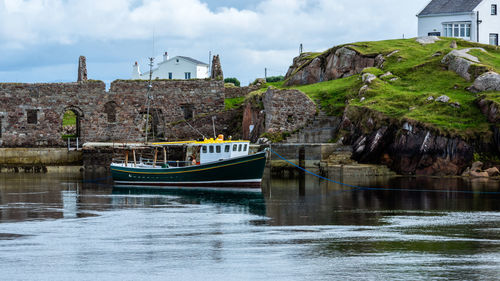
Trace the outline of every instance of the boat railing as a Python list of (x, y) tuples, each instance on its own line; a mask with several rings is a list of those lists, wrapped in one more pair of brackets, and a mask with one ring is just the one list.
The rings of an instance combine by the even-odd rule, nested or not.
[[(163, 161), (158, 161), (157, 160), (155, 164), (153, 159), (142, 158), (137, 161), (135, 165), (138, 166), (153, 166), (160, 167), (164, 166), (165, 162)], [(168, 166), (171, 167), (184, 167), (191, 166), (193, 162), (189, 161), (167, 161)], [(123, 158), (114, 158), (112, 163), (121, 164), (125, 164), (126, 160)], [(127, 166), (134, 166), (134, 162), (129, 160), (128, 162), (127, 160)]]

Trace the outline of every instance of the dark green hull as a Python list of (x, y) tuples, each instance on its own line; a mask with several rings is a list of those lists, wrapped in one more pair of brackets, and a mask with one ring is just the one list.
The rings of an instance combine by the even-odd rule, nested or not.
[(264, 151), (252, 155), (224, 160), (205, 164), (185, 167), (167, 168), (153, 168), (131, 167), (125, 167), (121, 165), (111, 165), (111, 171), (113, 179), (116, 184), (123, 185), (167, 186), (245, 186), (260, 187), (266, 161), (266, 152)]

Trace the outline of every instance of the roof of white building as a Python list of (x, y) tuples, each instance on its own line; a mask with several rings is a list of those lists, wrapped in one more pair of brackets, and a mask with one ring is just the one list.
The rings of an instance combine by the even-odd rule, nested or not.
[(183, 56), (177, 56), (191, 62), (199, 65), (204, 65), (208, 66), (209, 65), (205, 63), (195, 59), (189, 57)]
[(462, 13), (471, 12), (484, 0), (433, 0), (417, 15), (420, 16), (439, 14), (445, 14)]

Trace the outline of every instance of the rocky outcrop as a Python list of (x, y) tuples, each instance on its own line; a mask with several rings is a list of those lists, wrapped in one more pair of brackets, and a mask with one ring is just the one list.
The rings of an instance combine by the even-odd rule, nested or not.
[(465, 79), (469, 81), (476, 78), (478, 76), (487, 71), (487, 67), (478, 67), (475, 65), (480, 63), (477, 57), (475, 57), (467, 53), (471, 50), (476, 49), (486, 52), (483, 48), (466, 48), (468, 49), (453, 50), (445, 56), (443, 58), (441, 62), (447, 66), (449, 70), (453, 71)]
[(348, 107), (343, 115), (342, 129), (348, 132), (344, 137), (344, 144), (353, 145), (353, 159), (363, 163), (385, 164), (395, 171), (400, 174), (433, 175), (460, 175), (471, 162), (473, 158), (473, 147), (463, 140), (457, 137), (450, 137), (439, 135), (439, 133), (417, 122), (409, 120), (401, 121), (388, 118), (380, 113), (363, 108), (353, 107)]
[(498, 153), (500, 153), (500, 104), (484, 98), (479, 98), (476, 102), (481, 111), (487, 118), (489, 122), (493, 124), (492, 126), (493, 138), (492, 142)]
[(330, 51), (320, 55), (311, 60), (306, 57), (298, 57), (294, 59), (294, 63), (287, 72), (285, 79), (287, 79), (286, 86), (310, 84), (320, 82), (332, 80), (346, 77), (361, 73), (364, 68), (368, 67), (379, 66), (384, 63), (384, 59), (382, 55), (363, 55), (352, 49), (347, 46), (340, 47), (331, 49)]
[(436, 41), (440, 41), (439, 37), (435, 36), (422, 36), (424, 37), (419, 37), (415, 40), (419, 43), (423, 45), (432, 44), (436, 42)]
[(485, 73), (481, 75), (475, 80), (473, 84), (469, 89), (470, 92), (477, 93), (487, 91), (500, 91), (500, 74), (491, 71)]

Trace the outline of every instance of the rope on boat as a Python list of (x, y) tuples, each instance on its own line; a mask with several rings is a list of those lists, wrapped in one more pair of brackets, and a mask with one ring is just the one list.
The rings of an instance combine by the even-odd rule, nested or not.
[(457, 190), (442, 190), (420, 189), (413, 189), (403, 188), (399, 189), (395, 188), (387, 188), (381, 187), (377, 188), (371, 187), (365, 187), (354, 185), (348, 184), (330, 179), (319, 175), (312, 172), (304, 168), (297, 165), (289, 160), (285, 158), (275, 151), (273, 149), (269, 148), (272, 153), (273, 153), (281, 159), (285, 161), (298, 169), (321, 179), (338, 184), (343, 186), (355, 188), (349, 191), (367, 190), (372, 191), (370, 190), (379, 191), (397, 191), (420, 192), (424, 192), (447, 193), (456, 193), (479, 194), (489, 194), (496, 195), (500, 194), (500, 192), (490, 191), (479, 191)]

